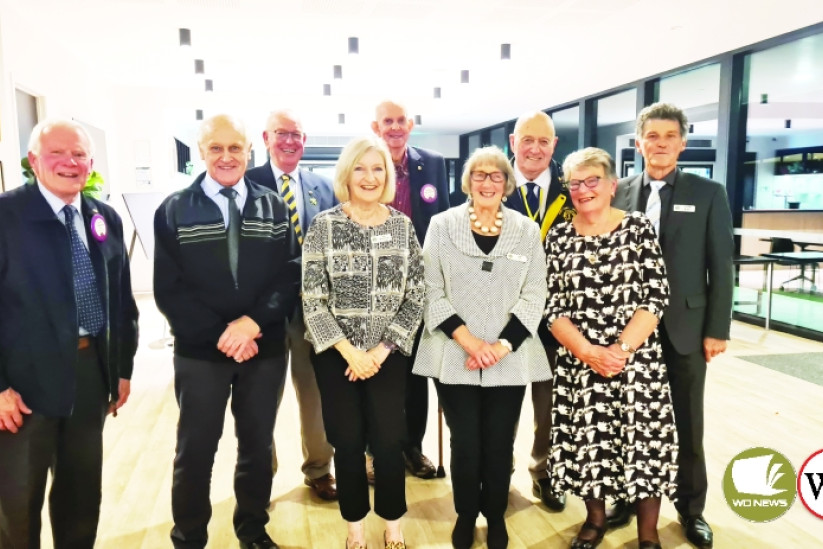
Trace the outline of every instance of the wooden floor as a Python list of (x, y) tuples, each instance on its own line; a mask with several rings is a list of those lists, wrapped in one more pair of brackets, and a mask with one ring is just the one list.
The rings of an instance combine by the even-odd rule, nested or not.
[[(733, 513), (722, 499), (721, 477), (732, 456), (751, 446), (769, 446), (781, 452), (797, 467), (813, 452), (823, 447), (822, 387), (740, 360), (744, 355), (823, 351), (822, 344), (735, 323), (730, 352), (710, 363), (706, 394), (706, 446), (710, 487), (706, 515), (715, 531), (716, 548), (823, 547), (823, 522), (809, 513), (798, 500), (784, 516), (768, 524), (750, 524)], [(171, 350), (163, 344), (164, 324), (149, 295), (139, 298), (141, 313), (141, 338), (130, 401), (117, 418), (108, 420), (105, 432), (104, 490), (97, 548), (110, 549), (153, 549), (171, 546), (168, 535), (171, 528), (170, 492), (177, 409), (173, 396)], [(336, 504), (317, 500), (302, 483), (299, 429), (293, 392), (288, 385), (275, 432), (281, 468), (273, 485), (271, 519), (267, 530), (282, 548), (342, 548), (346, 531)], [(527, 394), (516, 443), (516, 470), (513, 477), (506, 520), (513, 548), (567, 548), (586, 515), (581, 501), (571, 497), (564, 513), (550, 513), (532, 497), (527, 465), (531, 439), (531, 404)], [(408, 512), (402, 520), (406, 539), (410, 548), (448, 548), (454, 513), (449, 478), (425, 481), (411, 477), (407, 479)], [(229, 415), (217, 457), (212, 488), (213, 516), (209, 528), (211, 549), (238, 547), (230, 522), (233, 508), (232, 475), (236, 447)], [(664, 502), (659, 525), (663, 547), (690, 547), (681, 533), (672, 504)], [(634, 523), (608, 534), (600, 548), (638, 547)], [(424, 451), (436, 461), (437, 451), (436, 407), (432, 406)], [(382, 547), (382, 522), (371, 514), (367, 520), (369, 547)], [(480, 519), (474, 548), (485, 546), (485, 527)], [(44, 511), (44, 549), (52, 548), (47, 515)], [(446, 431), (446, 463), (448, 472), (448, 435)]]

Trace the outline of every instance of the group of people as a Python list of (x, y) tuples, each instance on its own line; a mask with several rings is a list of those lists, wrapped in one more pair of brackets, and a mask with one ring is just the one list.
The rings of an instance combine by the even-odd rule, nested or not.
[[(487, 518), (487, 545), (493, 549), (509, 545), (505, 521), (515, 438), (526, 387), (531, 385), (535, 434), (530, 463), (534, 494), (552, 511), (563, 511), (567, 492), (584, 499), (588, 514), (571, 547), (596, 548), (608, 527), (627, 524), (636, 513), (640, 548), (660, 547), (657, 526), (661, 497), (673, 498), (688, 540), (698, 548), (712, 547), (712, 532), (702, 515), (707, 492), (702, 416), (706, 363), (725, 350), (730, 325), (733, 249), (730, 210), (723, 185), (677, 170), (677, 157), (685, 147), (688, 124), (680, 108), (660, 103), (645, 108), (637, 118), (636, 147), (647, 163), (643, 173), (618, 181), (614, 160), (602, 149), (588, 148), (570, 154), (562, 166), (552, 158), (557, 141), (551, 118), (541, 111), (520, 116), (510, 137), (513, 162), (498, 147), (477, 148), (465, 163), (460, 184), (467, 202), (449, 209), (444, 157), (407, 144), (413, 124), (402, 105), (388, 101), (377, 105), (372, 136), (353, 139), (342, 151), (333, 182), (298, 167), (307, 137), (295, 112), (277, 111), (268, 118), (263, 136), (271, 160), (247, 171), (251, 141), (240, 121), (222, 114), (203, 121), (197, 142), (207, 169), (188, 187), (169, 196), (155, 213), (154, 299), (174, 331), (174, 388), (179, 410), (172, 491), (173, 547), (205, 548), (211, 511), (209, 492), (215, 455), (229, 401), (237, 439), (234, 528), (242, 549), (277, 548), (265, 528), (276, 457), (272, 434), (289, 363), (300, 412), (305, 482), (321, 499), (337, 500), (347, 526), (346, 549), (366, 548), (365, 518), (371, 508), (368, 484), (374, 484), (374, 511), (386, 522), (383, 543), (389, 549), (404, 549), (405, 469), (420, 478), (434, 478), (436, 469), (421, 450), (428, 410), (428, 378), (432, 378), (451, 436), (451, 477), (457, 518), (450, 537), (454, 548), (471, 548), (479, 513)], [(68, 120), (49, 120), (35, 127), (28, 151), (38, 181), (0, 196), (0, 549), (39, 547), (41, 511), (49, 469), (54, 476), (49, 501), (56, 547), (93, 547), (100, 509), (103, 419), (126, 403), (137, 340), (136, 317), (120, 220), (108, 205), (80, 194), (92, 167), (93, 144), (81, 125)]]

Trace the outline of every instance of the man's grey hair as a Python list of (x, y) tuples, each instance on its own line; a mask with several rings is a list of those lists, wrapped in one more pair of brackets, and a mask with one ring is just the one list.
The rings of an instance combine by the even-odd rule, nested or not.
[(637, 138), (642, 138), (645, 124), (648, 120), (670, 120), (678, 123), (681, 137), (685, 139), (687, 136), (689, 127), (687, 118), (684, 112), (678, 107), (672, 104), (668, 103), (657, 102), (642, 109), (638, 116), (635, 129)]

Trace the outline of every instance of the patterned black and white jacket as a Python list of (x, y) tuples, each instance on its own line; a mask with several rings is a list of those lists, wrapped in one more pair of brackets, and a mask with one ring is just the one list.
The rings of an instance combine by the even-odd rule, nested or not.
[(424, 288), (422, 253), (411, 220), (400, 212), (390, 207), (390, 215), (383, 224), (371, 227), (361, 225), (351, 220), (344, 212), (340, 204), (315, 217), (307, 233), (302, 247), (303, 257), (302, 295), (307, 338), (318, 354), (344, 339), (361, 350), (368, 350), (383, 341), (395, 344), (403, 354), (410, 355), (423, 312)]

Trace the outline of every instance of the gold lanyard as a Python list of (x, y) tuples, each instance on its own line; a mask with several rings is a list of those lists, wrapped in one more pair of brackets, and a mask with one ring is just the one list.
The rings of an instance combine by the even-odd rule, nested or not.
[(529, 206), (527, 194), (526, 185), (521, 185), (520, 190), (527, 215), (532, 221), (537, 221), (540, 211), (540, 206), (543, 202), (544, 198), (544, 189), (540, 186), (539, 195), (538, 209), (533, 213), (532, 213)]
[(541, 226), (541, 241), (545, 242), (547, 234), (553, 223), (566, 201), (566, 197), (564, 194), (560, 194), (552, 203), (547, 210)]

